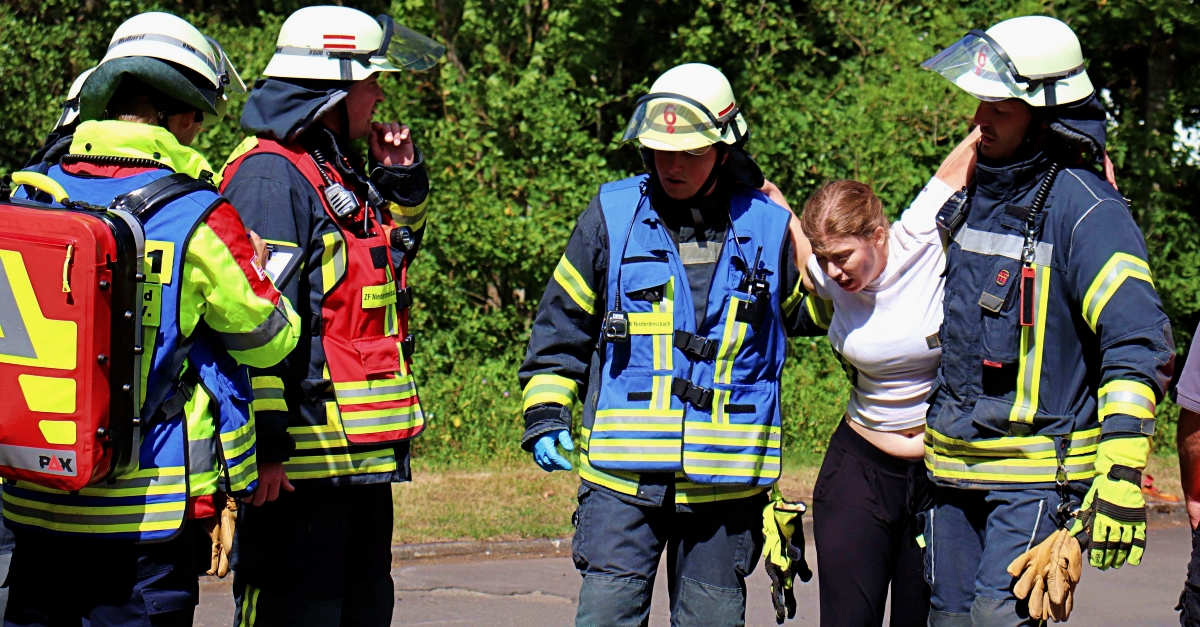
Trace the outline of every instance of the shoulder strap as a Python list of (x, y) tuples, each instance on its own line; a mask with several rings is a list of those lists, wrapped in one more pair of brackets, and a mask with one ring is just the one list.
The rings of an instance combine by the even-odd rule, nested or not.
[(116, 197), (110, 207), (127, 211), (137, 217), (144, 223), (148, 222), (162, 207), (183, 196), (198, 191), (210, 191), (217, 194), (217, 189), (209, 183), (182, 173), (175, 173), (157, 179), (149, 184)]

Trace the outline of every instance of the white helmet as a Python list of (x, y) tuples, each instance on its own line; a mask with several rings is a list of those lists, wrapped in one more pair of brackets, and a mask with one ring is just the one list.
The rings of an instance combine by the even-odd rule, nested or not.
[(119, 26), (114, 34), (104, 57), (81, 87), (80, 119), (99, 119), (125, 74), (131, 75), (163, 93), (204, 113), (207, 122), (224, 115), (226, 101), (225, 90), (245, 92), (245, 85), (219, 44), (179, 17), (162, 12), (148, 12), (131, 17)]
[(730, 83), (719, 70), (706, 64), (690, 63), (670, 69), (656, 80), (647, 95), (639, 99), (622, 141), (638, 139), (642, 146), (655, 150), (668, 151), (689, 151), (702, 150), (716, 143), (736, 144), (746, 136), (748, 125), (738, 109)]
[(982, 100), (1020, 99), (1035, 107), (1048, 107), (1080, 101), (1092, 95), (1094, 88), (1087, 74), (1079, 41), (1069, 26), (1054, 18), (1046, 16), (1024, 16), (1003, 21), (986, 31), (972, 30), (960, 41), (923, 63), (922, 67), (939, 73), (965, 91)]
[(75, 122), (79, 115), (80, 103), (80, 94), (83, 84), (96, 68), (93, 67), (86, 70), (77, 77), (73, 82), (67, 94), (67, 98), (63, 104), (63, 110), (59, 119), (55, 124), (54, 129), (59, 129)]
[(289, 16), (280, 30), (275, 53), (263, 73), (267, 77), (349, 81), (362, 80), (377, 72), (393, 72), (403, 70), (422, 71), (433, 67), (445, 52), (444, 46), (395, 22), (385, 14), (374, 18), (359, 10), (337, 6), (313, 6), (298, 10)]

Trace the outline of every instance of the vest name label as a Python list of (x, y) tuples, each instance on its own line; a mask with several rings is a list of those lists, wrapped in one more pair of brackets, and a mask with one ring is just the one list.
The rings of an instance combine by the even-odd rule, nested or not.
[(661, 335), (673, 333), (673, 314), (669, 312), (637, 313), (628, 313), (631, 334), (640, 335)]
[(378, 308), (396, 303), (397, 289), (395, 283), (392, 282), (384, 285), (372, 286), (364, 286), (362, 289), (362, 309)]

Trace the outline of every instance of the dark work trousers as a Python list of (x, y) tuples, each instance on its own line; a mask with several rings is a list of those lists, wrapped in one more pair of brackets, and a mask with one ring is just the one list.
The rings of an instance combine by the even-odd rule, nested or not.
[(916, 541), (921, 532), (917, 515), (928, 507), (930, 486), (922, 460), (905, 460), (883, 453), (843, 421), (833, 435), (814, 488), (813, 515), (822, 626), (853, 627), (882, 626), (890, 585), (892, 600), (890, 626), (925, 626), (928, 615), (930, 592), (923, 575), (922, 550)]
[(768, 500), (767, 493), (730, 501), (695, 506), (692, 512), (677, 512), (673, 493), (669, 492), (662, 507), (637, 506), (583, 484), (579, 491), (575, 533), (572, 545), (573, 559), (583, 578), (576, 620), (576, 627), (640, 627), (648, 624), (652, 591), (662, 551), (667, 550), (668, 584), (673, 627), (732, 627), (744, 625), (746, 595), (745, 578), (754, 570), (762, 550), (762, 511)]
[(281, 492), (277, 500), (258, 507), (241, 504), (234, 548), (235, 627), (328, 627), (385, 627), (390, 624), (395, 599), (391, 570), (391, 541), (394, 510), (390, 483), (329, 487), (297, 486), (295, 492)]
[[(1056, 488), (1038, 488), (1019, 490), (991, 490), (939, 487), (934, 492), (934, 506), (927, 514), (925, 527), (926, 549), (926, 576), (933, 587), (929, 627), (1013, 627), (1042, 625), (1028, 617), (1027, 601), (1019, 601), (1011, 591), (1016, 579), (1007, 573), (1007, 567), (1015, 559), (1047, 538), (1058, 528), (1055, 521), (1056, 512), (1061, 499)], [(1088, 486), (1083, 482), (1069, 485), (1066, 495), (1072, 509), (1077, 509)]]
[(1181, 627), (1200, 627), (1200, 530), (1192, 530), (1192, 549), (1191, 558), (1187, 571), (1187, 577), (1177, 610), (1181, 611), (1180, 621)]
[(16, 542), (8, 578), (10, 596), (4, 619), (4, 626), (107, 627), (190, 626), (199, 596), (198, 576), (209, 567), (211, 541), (197, 522), (189, 521), (178, 535), (170, 541), (138, 545), (132, 542), (59, 535), (32, 529), (13, 529)]

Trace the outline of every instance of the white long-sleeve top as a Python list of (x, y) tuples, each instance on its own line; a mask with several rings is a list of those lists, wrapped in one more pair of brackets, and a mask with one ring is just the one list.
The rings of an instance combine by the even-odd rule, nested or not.
[(945, 257), (935, 218), (938, 211), (955, 191), (936, 177), (931, 179), (911, 205), (890, 228), (888, 258), (882, 274), (859, 292), (847, 293), (825, 274), (813, 254), (807, 262), (819, 298), (832, 302), (834, 312), (827, 336), (834, 348), (857, 372), (847, 409), (849, 418), (872, 430), (896, 431), (923, 426), (928, 406), (926, 400), (935, 381), (941, 354), (940, 343), (936, 338), (942, 322)]

